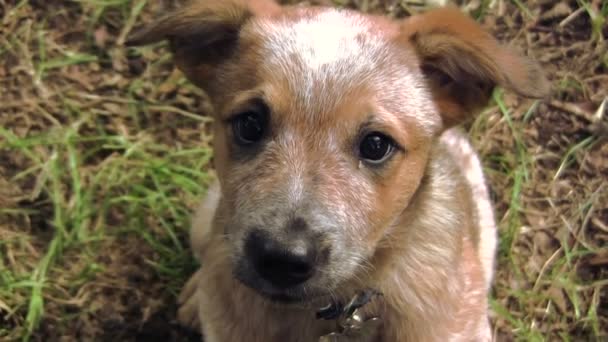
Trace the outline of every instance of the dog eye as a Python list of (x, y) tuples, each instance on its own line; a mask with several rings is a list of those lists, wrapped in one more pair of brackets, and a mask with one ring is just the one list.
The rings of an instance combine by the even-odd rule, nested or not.
[(373, 164), (379, 164), (387, 160), (394, 151), (395, 145), (392, 139), (378, 132), (374, 132), (365, 136), (360, 143), (359, 150), (360, 157)]
[(238, 145), (245, 146), (254, 144), (263, 138), (266, 130), (266, 119), (264, 115), (257, 111), (248, 111), (238, 115), (232, 119), (232, 129), (234, 134), (235, 140)]

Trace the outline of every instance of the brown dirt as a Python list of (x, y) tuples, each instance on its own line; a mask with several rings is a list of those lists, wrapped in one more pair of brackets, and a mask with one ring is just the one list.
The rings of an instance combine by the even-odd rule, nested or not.
[[(567, 335), (583, 341), (597, 338), (584, 317), (591, 307), (596, 307), (602, 336), (608, 336), (608, 166), (608, 119), (594, 120), (594, 112), (608, 95), (607, 44), (592, 35), (590, 19), (584, 12), (559, 25), (580, 5), (575, 1), (523, 1), (532, 14), (528, 17), (512, 2), (498, 1), (498, 6), (484, 17), (483, 23), (504, 42), (508, 42), (541, 62), (554, 86), (551, 98), (541, 102), (529, 119), (523, 117), (532, 104), (506, 93), (504, 98), (529, 158), (528, 180), (521, 189), (521, 215), (514, 215), (511, 207), (514, 179), (505, 172), (489, 172), (488, 176), (503, 234), (512, 236), (500, 259), (495, 288), (495, 299), (517, 319), (531, 324), (551, 341)], [(73, 117), (63, 111), (65, 101), (77, 101), (97, 115), (95, 122), (111, 131), (126, 130), (134, 134), (143, 129), (156, 140), (166, 142), (169, 146), (196, 145), (203, 127), (198, 121), (183, 118), (177, 119), (162, 110), (153, 116), (139, 114), (135, 118), (122, 115), (129, 107), (120, 101), (111, 103), (82, 96), (88, 94), (120, 99), (129, 91), (130, 82), (138, 76), (161, 87), (144, 87), (134, 96), (203, 114), (208, 109), (196, 90), (177, 87), (173, 81), (178, 77), (168, 60), (155, 65), (162, 54), (160, 49), (143, 56), (128, 53), (116, 43), (124, 27), (124, 13), (110, 7), (92, 27), (88, 26), (94, 11), (85, 5), (60, 1), (28, 1), (17, 11), (15, 1), (0, 0), (0, 37), (14, 37), (21, 42), (0, 57), (0, 125), (20, 137), (31, 136), (74, 121)], [(179, 328), (175, 322), (175, 292), (167, 291), (167, 283), (176, 280), (158, 274), (146, 261), (161, 258), (139, 235), (125, 234), (94, 243), (101, 252), (91, 261), (103, 268), (92, 283), (76, 284), (79, 274), (87, 271), (91, 264), (83, 261), (84, 250), (68, 250), (51, 274), (56, 288), (50, 289), (42, 322), (32, 337), (36, 341), (108, 340), (123, 341), (172, 341), (197, 340), (198, 336)], [(19, 237), (19, 248), (10, 248), (0, 242), (0, 259), (15, 270), (32, 270), (46, 249), (53, 232), (51, 220), (53, 209), (51, 199), (37, 191), (36, 173), (15, 177), (32, 166), (30, 159), (9, 149), (0, 149), (0, 207), (36, 211), (25, 215), (0, 215), (0, 240)], [(489, 170), (509, 170), (517, 167), (517, 146), (511, 129), (498, 109), (492, 107), (481, 120), (471, 125), (472, 138)], [(58, 56), (61, 47), (97, 56), (99, 61), (49, 70), (44, 83), (35, 83), (26, 56), (37, 53), (36, 24), (45, 21), (46, 32), (58, 46), (49, 48)], [(25, 292), (16, 292), (13, 299), (0, 298), (0, 302), (22, 303), (14, 315), (7, 315), (0, 305), (0, 326), (17, 329), (22, 326), (28, 308)], [(398, 1), (342, 1), (345, 5), (400, 17), (407, 15), (407, 10), (397, 5)], [(493, 321), (498, 337), (507, 340), (514, 339), (520, 327), (502, 316), (496, 314)], [(589, 137), (596, 137), (592, 145), (572, 153), (567, 166), (555, 177), (568, 150)], [(113, 152), (101, 150), (88, 159), (86, 165), (93, 172)], [(128, 221), (128, 213), (117, 209), (109, 215), (116, 225)], [(155, 4), (148, 6), (138, 22), (150, 20), (159, 7)], [(540, 293), (551, 298), (553, 315), (546, 315), (548, 300), (531, 298)], [(558, 281), (560, 277), (547, 275), (563, 274), (565, 279), (575, 280), (575, 289)], [(577, 317), (572, 303), (576, 296), (583, 317)], [(562, 261), (565, 251), (576, 251), (567, 263)], [(530, 299), (521, 300), (514, 289), (526, 292)], [(600, 31), (608, 39), (608, 24)], [(517, 219), (517, 231), (507, 232)], [(52, 154), (40, 145), (43, 154)]]
[[(145, 259), (154, 259), (154, 253), (151, 248), (132, 238), (127, 238), (120, 241), (107, 241), (105, 249), (111, 252), (100, 255), (97, 261), (105, 266), (106, 272), (93, 284), (86, 285), (78, 289), (79, 295), (72, 303), (61, 303), (50, 301), (46, 309), (47, 314), (33, 340), (42, 342), (51, 341), (90, 341), (94, 340), (107, 341), (198, 341), (201, 336), (180, 327), (174, 320), (176, 308), (175, 298), (166, 292), (166, 280), (160, 278), (153, 273), (145, 263)], [(115, 248), (120, 245), (133, 245), (139, 248), (125, 249)], [(86, 302), (86, 311), (80, 302)], [(66, 320), (66, 316), (71, 318)]]

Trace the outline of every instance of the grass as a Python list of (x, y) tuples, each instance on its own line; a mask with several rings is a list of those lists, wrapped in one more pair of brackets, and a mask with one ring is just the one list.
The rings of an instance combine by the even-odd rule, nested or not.
[[(187, 111), (171, 105), (144, 102), (136, 98), (146, 81), (134, 81), (126, 95), (102, 94), (88, 94), (71, 87), (68, 92), (53, 92), (49, 87), (56, 75), (71, 67), (91, 68), (96, 64), (108, 62), (103, 54), (77, 51), (60, 44), (49, 23), (30, 21), (3, 41), (4, 53), (26, 57), (24, 62), (34, 87), (55, 105), (52, 112), (45, 109), (42, 100), (33, 104), (34, 109), (22, 124), (28, 125), (30, 120), (46, 119), (48, 126), (29, 134), (15, 134), (19, 127), (8, 125), (0, 129), (0, 150), (5, 155), (22, 157), (21, 166), (10, 178), (10, 183), (33, 183), (13, 207), (2, 208), (2, 222), (27, 222), (22, 229), (10, 229), (0, 226), (0, 250), (5, 257), (0, 259), (0, 306), (3, 310), (0, 327), (0, 339), (27, 341), (34, 336), (44, 318), (49, 316), (48, 304), (63, 296), (68, 302), (85, 284), (93, 284), (103, 278), (107, 270), (100, 259), (107, 255), (107, 243), (132, 235), (150, 247), (144, 261), (155, 274), (167, 284), (165, 291), (173, 297), (194, 266), (184, 239), (192, 206), (203, 193), (209, 178), (208, 169), (211, 153), (205, 138), (183, 144), (159, 141), (157, 132), (144, 129), (142, 121), (156, 120), (159, 112), (177, 112), (183, 120), (169, 120), (153, 129), (170, 131), (185, 123), (197, 127), (209, 121)], [(93, 18), (88, 24), (87, 37), (94, 36), (92, 29), (105, 13), (123, 13), (126, 23), (133, 23), (146, 2), (114, 1), (100, 2), (82, 1), (80, 10), (93, 10)], [(125, 107), (127, 117), (117, 117), (89, 103), (93, 102)], [(17, 17), (32, 9), (22, 2), (10, 10), (9, 14)], [(100, 125), (105, 119), (127, 128), (134, 125), (139, 128), (127, 131)], [(55, 276), (71, 262), (75, 269), (67, 271), (59, 280)], [(70, 9), (54, 7), (51, 11), (65, 15)], [(24, 263), (19, 259), (33, 250), (37, 252)], [(40, 221), (36, 225), (26, 221), (36, 216)], [(68, 316), (55, 318), (60, 322), (68, 320)], [(57, 293), (58, 288), (68, 293)]]
[(591, 21), (592, 31), (592, 39), (597, 40), (599, 44), (604, 41), (603, 30), (604, 26), (606, 23), (606, 19), (608, 16), (608, 6), (604, 2), (601, 8), (594, 4), (588, 2), (584, 0), (578, 0), (579, 5), (584, 8)]
[[(0, 36), (0, 89), (0, 310), (0, 341), (77, 339), (102, 340), (132, 340), (159, 311), (166, 321), (173, 319), (177, 292), (195, 267), (186, 242), (190, 213), (212, 178), (209, 107), (203, 94), (172, 69), (170, 55), (160, 46), (128, 50), (119, 45), (127, 33), (158, 10), (158, 3), (142, 0), (80, 0), (59, 5), (37, 6), (35, 1), (20, 1), (4, 8)], [(514, 102), (512, 94), (496, 90), (491, 107), (471, 125), (470, 134), (482, 157), (493, 193), (501, 234), (498, 270), (491, 304), (496, 334), (510, 340), (534, 341), (555, 340), (599, 340), (605, 336), (608, 322), (605, 307), (608, 274), (603, 268), (605, 235), (601, 228), (606, 212), (608, 185), (602, 177), (602, 138), (584, 132), (587, 124), (565, 113), (551, 111), (540, 102)], [(605, 72), (606, 56), (597, 55), (597, 67), (579, 70), (567, 63), (553, 69), (557, 97), (566, 101), (588, 102), (606, 89), (587, 79)], [(604, 36), (608, 6), (582, 1), (575, 3), (586, 11), (576, 24), (587, 29), (590, 44), (597, 44)], [(417, 7), (405, 1), (340, 1), (339, 5), (399, 16)], [(512, 22), (532, 22), (539, 8), (532, 1), (504, 1)], [(476, 19), (491, 17), (495, 8), (486, 0), (469, 9)], [(503, 37), (522, 37), (522, 29), (498, 23), (496, 28)], [(552, 47), (532, 46), (539, 56)]]
[[(512, 178), (512, 184), (509, 205), (506, 216), (507, 231), (501, 237), (501, 244), (499, 250), (499, 255), (511, 258), (512, 251), (514, 242), (521, 226), (521, 210), (522, 206), (521, 199), (522, 186), (530, 180), (529, 175), (528, 168), (530, 164), (530, 158), (527, 152), (527, 147), (522, 140), (522, 126), (526, 124), (525, 118), (529, 115), (525, 115), (523, 120), (516, 126), (509, 110), (502, 99), (502, 93), (500, 89), (496, 89), (493, 94), (493, 100), (497, 105), (506, 123), (515, 142), (514, 167), (508, 171), (507, 177)], [(533, 107), (527, 113), (533, 113)]]
[[(34, 197), (44, 198), (43, 202), (52, 214), (49, 224), (52, 230), (52, 237), (44, 253), (33, 269), (26, 273), (13, 273), (7, 270), (3, 271), (2, 278), (15, 280), (2, 283), (2, 298), (9, 298), (16, 291), (25, 292), (25, 297), (29, 297), (23, 335), (25, 340), (34, 331), (43, 316), (45, 299), (42, 293), (51, 288), (53, 280), (49, 276), (50, 270), (61, 266), (62, 257), (68, 250), (87, 251), (88, 257), (93, 259), (100, 251), (96, 249), (97, 242), (123, 234), (134, 234), (142, 237), (158, 255), (156, 259), (148, 261), (162, 278), (170, 279), (168, 290), (175, 293), (189, 270), (189, 254), (183, 242), (178, 238), (188, 226), (190, 208), (185, 204), (190, 204), (202, 194), (209, 177), (205, 169), (211, 157), (210, 149), (206, 147), (172, 148), (162, 144), (156, 144), (145, 135), (133, 137), (107, 134), (93, 135), (81, 131), (84, 121), (79, 120), (70, 126), (59, 128), (50, 132), (21, 139), (5, 129), (0, 130), (0, 135), (3, 139), (0, 149), (28, 157), (31, 167), (12, 178), (17, 181), (35, 172), (38, 183), (35, 187), (41, 192)], [(82, 269), (79, 282), (94, 281), (98, 269)], [(110, 155), (90, 169), (92, 157), (102, 151)], [(109, 221), (116, 215), (125, 215), (129, 219), (114, 227)], [(151, 221), (159, 226), (153, 228), (147, 224)], [(86, 119), (92, 118), (85, 113), (80, 113)]]
[[(523, 126), (528, 123), (530, 116), (534, 114), (537, 104), (532, 105), (520, 120), (514, 120), (511, 111), (504, 102), (502, 89), (495, 89), (492, 98), (509, 133), (513, 140), (513, 145), (511, 151), (505, 151), (504, 155), (494, 159), (500, 161), (500, 168), (487, 170), (487, 172), (500, 174), (508, 180), (510, 191), (507, 195), (507, 202), (508, 206), (503, 217), (499, 222), (501, 230), (498, 252), (499, 264), (507, 264), (513, 272), (513, 276), (519, 278), (525, 277), (521, 272), (522, 266), (521, 261), (516, 257), (517, 253), (514, 249), (522, 228), (522, 195), (523, 189), (530, 181), (529, 168), (532, 163), (524, 138)], [(495, 313), (509, 323), (513, 328), (520, 340), (531, 341), (543, 341), (542, 334), (529, 325), (525, 318), (515, 316), (496, 299), (492, 298), (489, 305)], [(518, 290), (509, 291), (509, 295), (520, 301), (525, 300), (531, 294)], [(474, 125), (475, 130), (481, 129), (479, 125)], [(481, 117), (478, 121), (484, 120)]]
[[(600, 252), (602, 248), (586, 246), (578, 242), (578, 231), (582, 228), (571, 222), (590, 216), (590, 207), (597, 205), (598, 196), (606, 191), (602, 185), (578, 207), (568, 211), (571, 217), (559, 216), (569, 234), (562, 233), (558, 248), (543, 260), (544, 264), (537, 270), (529, 271), (530, 254), (522, 253), (522, 241), (534, 250), (537, 242), (528, 240), (534, 229), (528, 220), (526, 207), (530, 207), (530, 192), (539, 186), (539, 173), (547, 173), (536, 165), (538, 156), (531, 152), (530, 140), (526, 137), (534, 117), (538, 115), (538, 102), (533, 103), (528, 110), (517, 113), (515, 118), (503, 99), (504, 93), (499, 89), (492, 94), (495, 106), (475, 121), (471, 129), (472, 136), (495, 134), (489, 127), (487, 115), (495, 115), (503, 125), (502, 129), (512, 138), (498, 156), (486, 155), (486, 173), (492, 178), (501, 177), (508, 191), (503, 194), (505, 207), (499, 211), (505, 214), (499, 219), (500, 237), (498, 262), (503, 268), (490, 305), (499, 321), (510, 326), (516, 340), (527, 341), (545, 341), (548, 333), (539, 328), (545, 324), (566, 328), (576, 322), (593, 332), (584, 339), (597, 339), (604, 334), (600, 327), (603, 318), (597, 314), (598, 302), (602, 285), (585, 285), (579, 274), (579, 269), (585, 257)], [(554, 171), (543, 176), (552, 183), (567, 177), (563, 173), (579, 162), (576, 157), (587, 154), (599, 140), (591, 135), (567, 147)], [(561, 331), (558, 336), (563, 340), (573, 340), (572, 335)], [(559, 312), (565, 308), (568, 312)], [(554, 199), (546, 199), (551, 203)]]

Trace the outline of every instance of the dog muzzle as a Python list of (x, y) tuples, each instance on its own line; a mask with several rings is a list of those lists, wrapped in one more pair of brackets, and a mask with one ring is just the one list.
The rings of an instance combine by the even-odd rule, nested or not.
[(381, 293), (372, 289), (367, 289), (358, 293), (352, 298), (348, 304), (344, 305), (340, 303), (332, 303), (317, 312), (317, 319), (333, 320), (337, 320), (339, 330), (320, 337), (318, 342), (372, 342), (377, 341), (380, 334), (380, 329), (382, 325), (382, 321), (380, 317), (363, 317), (359, 313), (359, 309), (369, 303), (377, 297), (381, 296)]

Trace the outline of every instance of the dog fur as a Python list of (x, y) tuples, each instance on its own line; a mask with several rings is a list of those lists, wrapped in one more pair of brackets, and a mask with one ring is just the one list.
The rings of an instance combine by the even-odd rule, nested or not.
[[(359, 289), (371, 287), (383, 292), (383, 298), (364, 307), (363, 316), (380, 316), (384, 323), (377, 341), (486, 341), (492, 339), (487, 314), (487, 296), (492, 280), (496, 239), (496, 226), (481, 164), (465, 135), (453, 127), (473, 116), (487, 103), (495, 86), (501, 86), (526, 97), (539, 98), (548, 92), (548, 84), (537, 65), (503, 47), (473, 21), (454, 8), (437, 9), (399, 21), (343, 9), (279, 5), (269, 0), (210, 0), (193, 2), (131, 35), (129, 44), (142, 45), (168, 39), (177, 65), (190, 80), (208, 93), (214, 105), (214, 163), (218, 177), (194, 217), (191, 237), (192, 249), (203, 265), (184, 288), (180, 300), (179, 321), (201, 329), (207, 342), (249, 341), (254, 342), (311, 342), (337, 329), (336, 322), (315, 319), (314, 311), (332, 299), (347, 300)], [(302, 243), (312, 244), (317, 252), (313, 276), (300, 285), (279, 290), (254, 271), (245, 245), (255, 231), (290, 251), (302, 249)], [(261, 102), (269, 117), (264, 139), (251, 148), (236, 145), (231, 123), (237, 114), (258, 111)], [(395, 144), (390, 157), (379, 166), (362, 159), (356, 152), (363, 135), (379, 131)]]

